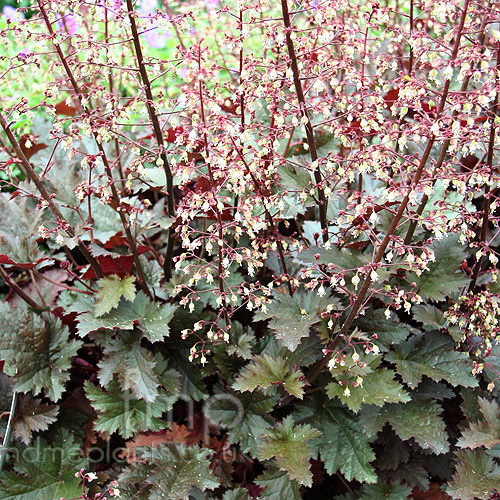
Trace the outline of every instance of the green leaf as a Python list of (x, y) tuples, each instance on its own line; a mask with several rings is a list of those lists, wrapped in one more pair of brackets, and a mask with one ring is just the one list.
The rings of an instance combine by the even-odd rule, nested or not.
[(161, 281), (163, 277), (163, 269), (156, 260), (148, 260), (143, 254), (139, 258), (142, 267), (145, 280), (148, 285), (153, 289), (156, 294), (161, 293), (160, 290)]
[(457, 441), (457, 446), (463, 448), (469, 448), (473, 449), (483, 446), (490, 449), (496, 445), (500, 444), (500, 408), (495, 400), (489, 401), (484, 398), (478, 398), (480, 412), (484, 415), (482, 419), (476, 422), (471, 422), (468, 429), (462, 431), (462, 437)]
[(272, 303), (268, 305), (266, 312), (258, 312), (255, 316), (255, 320), (259, 321), (272, 318), (269, 327), (275, 331), (276, 335), (291, 352), (296, 350), (302, 338), (308, 337), (311, 326), (321, 321), (321, 314), (326, 308), (330, 301), (327, 296), (320, 298), (314, 290), (303, 294), (297, 293), (292, 297), (285, 295), (277, 297)]
[(224, 342), (213, 346), (211, 359), (212, 363), (205, 367), (203, 373), (207, 375), (212, 375), (216, 373), (225, 380), (229, 386), (233, 383), (235, 378), (244, 365), (244, 361), (240, 358), (229, 355), (229, 350), (230, 344)]
[(396, 363), (397, 371), (402, 377), (404, 382), (411, 387), (416, 387), (424, 374), (436, 381), (444, 379), (454, 385), (461, 385), (467, 387), (476, 387), (478, 383), (472, 374), (471, 362), (465, 353), (455, 351), (456, 343), (447, 334), (438, 332), (430, 332), (423, 335), (415, 335), (395, 347), (395, 351), (388, 353), (385, 357), (386, 361)]
[(313, 452), (306, 442), (321, 434), (319, 431), (306, 424), (301, 424), (295, 425), (292, 417), (288, 416), (282, 422), (277, 424), (274, 429), (262, 436), (260, 447), (260, 457), (266, 459), (275, 458), (280, 468), (286, 470), (290, 478), (306, 486), (312, 486), (312, 475), (309, 462)]
[(9, 194), (5, 193), (0, 193), (0, 210), (2, 215), (0, 225), (0, 255), (4, 255), (9, 259), (6, 263), (29, 264), (36, 264), (49, 258), (48, 256), (41, 251), (37, 242), (40, 236), (38, 232), (38, 226), (42, 220), (43, 212), (35, 209), (35, 205), (26, 197), (18, 196), (14, 203), (11, 199)]
[(461, 388), (460, 392), (460, 396), (463, 401), (460, 408), (465, 417), (469, 421), (479, 420), (483, 417), (479, 406), (479, 396), (482, 392), (480, 388), (473, 389), (469, 388)]
[(167, 362), (163, 356), (163, 355), (157, 352), (154, 357), (156, 363), (154, 369), (156, 375), (161, 386), (163, 386), (169, 393), (174, 394), (186, 394), (185, 392), (181, 392), (181, 387), (180, 380), (181, 376), (179, 372), (173, 369), (170, 369)]
[(255, 344), (255, 336), (248, 333), (244, 333), (237, 338), (236, 342), (227, 345), (226, 349), (229, 356), (235, 355), (236, 356), (247, 360), (252, 358), (252, 350)]
[(304, 215), (306, 212), (308, 207), (312, 206), (314, 204), (314, 200), (309, 194), (304, 203), (302, 201), (299, 197), (299, 195), (295, 193), (295, 194), (282, 195), (282, 199), (284, 208), (279, 215), (284, 219), (296, 218), (299, 215)]
[(376, 458), (368, 442), (368, 438), (352, 413), (339, 403), (321, 398), (298, 404), (298, 411), (294, 415), (298, 420), (311, 424), (323, 434), (319, 437), (315, 438), (311, 444), (314, 449), (318, 450), (324, 463), (328, 474), (332, 474), (339, 470), (345, 476), (348, 481), (355, 479), (361, 482), (375, 483), (377, 479), (374, 469), (369, 463)]
[(45, 389), (45, 395), (53, 401), (58, 401), (64, 390), (64, 385), (70, 376), (71, 358), (75, 356), (81, 345), (79, 341), (71, 340), (68, 328), (57, 318), (50, 314), (41, 317), (17, 307), (11, 308), (9, 304), (2, 302), (0, 306), (0, 334), (2, 338), (0, 345), (0, 359), (5, 360), (4, 372), (13, 377), (14, 389), (18, 392), (31, 392), (38, 394)]
[(34, 399), (27, 395), (20, 395), (17, 403), (13, 428), (15, 437), (21, 441), (26, 445), (30, 443), (32, 437), (32, 433), (47, 430), (49, 426), (57, 420), (57, 416), (59, 412), (59, 407), (55, 405), (44, 404), (38, 399)]
[(387, 351), (390, 346), (405, 341), (413, 329), (410, 326), (403, 323), (393, 314), (390, 319), (386, 318), (382, 309), (375, 309), (369, 308), (364, 315), (360, 315), (352, 325), (357, 328), (362, 332), (366, 334), (370, 337), (375, 333), (377, 336), (376, 340), (371, 340), (379, 345), (381, 350)]
[(49, 168), (44, 176), (44, 180), (48, 181), (50, 190), (56, 195), (56, 202), (62, 202), (65, 206), (76, 208), (80, 206), (82, 202), (77, 194), (79, 185), (84, 179), (81, 171), (79, 172), (77, 168), (70, 168), (66, 165), (63, 165), (56, 163)]
[(449, 448), (448, 437), (445, 423), (441, 417), (442, 408), (433, 400), (420, 401), (414, 400), (404, 404), (387, 404), (381, 408), (373, 406), (364, 407), (360, 415), (360, 421), (368, 435), (372, 436), (382, 429), (387, 421), (395, 431), (404, 441), (413, 438), (422, 448), (431, 450), (437, 454), (446, 453)]
[(161, 391), (153, 404), (136, 398), (128, 391), (122, 391), (116, 381), (112, 381), (108, 387), (108, 391), (103, 391), (86, 380), (85, 385), (85, 392), (93, 407), (99, 415), (93, 428), (97, 431), (109, 434), (117, 431), (126, 439), (132, 436), (137, 432), (150, 430), (157, 431), (166, 427), (167, 422), (161, 419), (162, 413), (171, 410), (177, 396), (168, 396)]
[(245, 328), (239, 321), (231, 321), (230, 338), (230, 343), (224, 343), (224, 350), (228, 353), (225, 355), (233, 356), (247, 360), (251, 360), (253, 356), (253, 352), (256, 342), (255, 335), (251, 328)]
[(134, 308), (136, 308), (141, 315), (139, 319), (139, 327), (143, 332), (146, 338), (151, 342), (161, 342), (170, 332), (169, 324), (178, 306), (171, 304), (166, 304), (162, 305), (154, 302), (146, 302), (144, 309), (142, 305), (145, 301), (145, 296), (140, 291), (139, 293), (142, 297), (134, 302)]
[(222, 498), (222, 500), (250, 500), (247, 490), (241, 488), (237, 488), (235, 489), (229, 490), (225, 492)]
[(189, 353), (189, 349), (179, 349), (178, 344), (172, 342), (168, 345), (173, 347), (169, 353), (165, 353), (168, 364), (180, 373), (180, 391), (185, 397), (194, 399), (196, 401), (200, 401), (208, 397), (205, 384), (203, 381), (200, 369), (194, 364), (188, 360)]
[(258, 354), (266, 354), (272, 357), (281, 357), (286, 359), (288, 365), (295, 366), (306, 367), (311, 365), (320, 359), (323, 355), (322, 351), (324, 346), (317, 334), (313, 333), (309, 337), (303, 338), (296, 350), (292, 352), (284, 346), (282, 342), (270, 335), (261, 338), (257, 347)]
[(438, 207), (439, 216), (450, 222), (457, 218), (463, 212), (464, 208), (468, 213), (472, 213), (476, 212), (476, 208), (473, 203), (465, 198), (459, 191), (452, 189), (447, 189), (448, 184), (448, 180), (440, 179), (436, 179), (433, 185), (433, 192), (428, 201), (422, 214), (423, 218), (432, 218), (436, 217), (436, 204)]
[[(165, 230), (167, 230), (172, 226), (175, 221), (174, 217), (163, 217), (152, 221), (152, 224), (160, 227)], [(148, 169), (148, 173), (149, 172), (153, 169)], [(162, 172), (164, 175), (164, 172), (162, 168)], [(163, 187), (165, 184), (164, 182)]]
[(22, 267), (32, 268), (43, 262), (46, 266), (49, 257), (40, 250), (35, 238), (23, 238), (18, 236), (0, 235), (0, 255), (4, 256), (4, 264), (15, 264)]
[(116, 274), (99, 279), (97, 283), (100, 287), (96, 294), (95, 307), (95, 316), (101, 316), (108, 312), (112, 309), (117, 307), (122, 297), (129, 301), (133, 301), (136, 295), (136, 289), (134, 284), (136, 279), (135, 276), (126, 276), (122, 279)]
[(0, 193), (0, 209), (2, 216), (0, 222), (0, 235), (4, 236), (8, 235), (26, 238), (33, 236), (39, 237), (38, 230), (38, 226), (42, 219), (43, 211), (35, 210), (35, 206), (28, 197), (17, 196), (14, 203), (10, 194), (4, 193)]
[(63, 429), (51, 445), (42, 440), (38, 440), (35, 446), (29, 447), (18, 447), (13, 471), (5, 471), (0, 476), (0, 500), (59, 500), (63, 498), (71, 499), (81, 496), (82, 490), (80, 484), (80, 479), (75, 477), (75, 472), (79, 471), (84, 465), (84, 461), (80, 456), (80, 447), (75, 444), (73, 436)]
[(259, 476), (255, 481), (256, 484), (264, 488), (261, 494), (261, 498), (264, 500), (299, 500), (302, 498), (299, 491), (299, 485), (297, 481), (291, 480), (288, 474), (284, 471), (272, 466)]
[(305, 187), (309, 192), (309, 184), (311, 180), (311, 176), (307, 169), (294, 164), (290, 162), (285, 162), (285, 164), (279, 166), (278, 171), (280, 179), (280, 185), (288, 190), (295, 191), (302, 191)]
[(419, 294), (425, 299), (431, 299), (437, 301), (443, 300), (451, 294), (459, 290), (468, 285), (470, 279), (459, 269), (463, 261), (467, 256), (464, 246), (459, 243), (458, 235), (453, 234), (434, 242), (432, 246), (435, 256), (435, 262), (428, 262), (428, 270), (425, 270), (419, 277), (412, 273), (407, 276), (408, 283), (415, 282), (420, 289)]
[(165, 337), (169, 335), (169, 323), (177, 307), (169, 304), (161, 305), (155, 303), (151, 303), (143, 291), (138, 292), (133, 303), (121, 297), (118, 307), (109, 312), (98, 317), (92, 312), (85, 312), (79, 316), (78, 330), (81, 337), (100, 329), (113, 329), (118, 328), (124, 330), (132, 330), (136, 325), (151, 342), (161, 341)]
[(150, 468), (145, 461), (141, 462), (136, 461), (129, 464), (129, 466), (122, 468), (118, 477), (117, 481), (119, 485), (120, 495), (120, 500), (149, 500), (150, 488), (145, 483), (150, 473)]
[[(93, 201), (91, 209), (92, 210), (93, 230), (94, 238), (100, 241), (104, 245), (114, 236), (118, 233), (123, 230), (119, 214), (111, 206), (97, 201)], [(84, 214), (88, 215), (84, 210)]]
[(427, 377), (425, 377), (423, 381), (418, 385), (416, 389), (412, 391), (412, 399), (417, 400), (428, 400), (433, 399), (437, 401), (442, 401), (445, 399), (450, 399), (456, 396), (455, 392), (446, 384), (441, 382), (436, 382), (432, 380)]
[(389, 425), (384, 426), (377, 438), (376, 444), (379, 449), (379, 456), (377, 462), (378, 468), (382, 470), (396, 470), (400, 464), (409, 461), (412, 449), (410, 443), (402, 440), (394, 431)]
[(235, 390), (252, 392), (258, 387), (265, 389), (277, 384), (282, 385), (285, 390), (290, 394), (298, 398), (302, 399), (304, 391), (303, 373), (287, 366), (286, 360), (281, 357), (273, 358), (267, 354), (263, 354), (255, 357), (240, 373), (232, 386)]
[(439, 455), (423, 453), (426, 469), (431, 472), (432, 476), (440, 478), (445, 482), (451, 481), (454, 469), (454, 459), (455, 461), (454, 453), (448, 451), (448, 453)]
[[(52, 269), (44, 272), (39, 276), (35, 276), (29, 283), (22, 287), (22, 290), (31, 298), (36, 302), (42, 302), (42, 297), (44, 303), (50, 308), (55, 307), (56, 305), (57, 298), (63, 288), (62, 288), (61, 284), (67, 280), (68, 276), (67, 271), (60, 269)], [(14, 295), (9, 299), (9, 303), (14, 306), (19, 306), (26, 309), (26, 302), (18, 295)]]
[(414, 320), (421, 322), (426, 330), (438, 330), (447, 327), (447, 321), (444, 315), (443, 311), (433, 305), (429, 304), (423, 304), (419, 305), (415, 305), (412, 309)]
[[(429, 473), (424, 466), (424, 462), (426, 464), (427, 457), (423, 457), (419, 455), (414, 454), (408, 462), (400, 463), (395, 471), (391, 471), (390, 476), (393, 479), (402, 481), (411, 487), (416, 486), (423, 491), (428, 491), (430, 484)], [(435, 475), (434, 471), (429, 466), (429, 470)], [(391, 453), (391, 450), (387, 450), (388, 453)]]
[(152, 354), (140, 345), (142, 336), (141, 332), (135, 331), (130, 332), (126, 331), (122, 331), (117, 337), (113, 339), (105, 346), (104, 351), (105, 356), (99, 363), (99, 380), (105, 388), (112, 380), (114, 374), (117, 374), (122, 390), (131, 390), (138, 399), (143, 399), (149, 402), (154, 402), (158, 393), (158, 378), (154, 372), (155, 364)]
[(205, 491), (202, 491), (196, 487), (192, 487), (189, 492), (189, 500), (214, 500), (218, 498), (213, 495), (209, 494)]
[(243, 453), (251, 453), (255, 458), (258, 454), (260, 438), (270, 428), (274, 420), (269, 414), (279, 399), (275, 396), (264, 394), (261, 390), (256, 390), (252, 393), (236, 393), (232, 391), (219, 391), (211, 398), (207, 402), (204, 407), (204, 414), (210, 421), (223, 427), (229, 429), (228, 435), (230, 444), (239, 444)]
[(407, 402), (411, 399), (401, 384), (394, 380), (395, 373), (391, 370), (383, 368), (378, 368), (373, 371), (363, 376), (362, 385), (352, 388), (348, 397), (344, 395), (344, 388), (337, 383), (330, 383), (327, 387), (327, 394), (331, 398), (337, 397), (353, 411), (357, 413), (363, 404), (382, 406), (386, 403)]
[(446, 491), (453, 499), (460, 500), (474, 500), (477, 498), (484, 500), (488, 498), (493, 489), (500, 489), (500, 467), (483, 450), (460, 450), (456, 454), (460, 461), (457, 467), (452, 481), (448, 486)]
[(326, 249), (322, 247), (315, 247), (302, 250), (295, 258), (296, 261), (314, 266), (318, 265), (333, 266), (333, 270), (348, 271), (355, 271), (359, 267), (366, 265), (371, 261), (371, 254), (366, 257), (358, 251), (354, 251), (348, 248), (338, 249), (335, 245), (330, 248)]
[(364, 485), (362, 489), (362, 494), (359, 498), (359, 500), (407, 500), (412, 490), (412, 487), (395, 482), (390, 483), (379, 483), (372, 485)]
[(194, 446), (186, 446), (180, 443), (170, 443), (168, 444), (160, 444), (158, 448), (142, 448), (142, 453), (139, 454), (139, 459), (145, 461), (153, 467), (146, 483), (152, 486), (149, 500), (187, 500), (189, 496), (189, 491), (192, 487), (196, 487), (202, 491), (214, 489), (219, 486), (219, 481), (215, 480), (213, 473), (209, 467), (210, 463), (209, 457), (214, 451)]

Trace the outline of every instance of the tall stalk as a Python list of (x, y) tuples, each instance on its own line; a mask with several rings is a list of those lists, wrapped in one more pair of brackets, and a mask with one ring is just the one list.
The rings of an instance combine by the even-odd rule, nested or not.
[[(13, 133), (2, 112), (0, 110), (0, 124), (6, 135), (23, 167), (24, 172), (35, 185), (44, 201), (48, 204), (48, 206), (54, 215), (59, 224), (61, 224), (64, 230), (71, 238), (75, 237), (75, 230), (65, 218), (53, 200), (40, 178), (36, 173), (24, 153), (17, 139)], [(85, 243), (78, 239), (78, 247), (84, 257), (91, 266), (97, 277), (103, 277), (102, 269), (100, 265), (90, 253)]]
[[(399, 207), (383, 240), (380, 245), (372, 262), (375, 266), (381, 262), (385, 252), (401, 220), (410, 200), (410, 194), (417, 186), (422, 176), (431, 152), (433, 146), (436, 141), (436, 137), (433, 132), (428, 140), (425, 150), (420, 160), (411, 185), (408, 190)], [(371, 283), (370, 273), (367, 273), (362, 286), (350, 310), (349, 314), (342, 327), (328, 345), (329, 353), (316, 364), (308, 375), (309, 381), (315, 379), (323, 370), (332, 356), (334, 351), (348, 331), (357, 315), (363, 305)], [(466, 17), (470, 0), (465, 0), (455, 42), (452, 53), (451, 60), (455, 60), (460, 46), (460, 42), (464, 27)], [(442, 115), (448, 95), (451, 80), (447, 79), (444, 86), (437, 113), (436, 120)]]
[[(488, 173), (491, 177), (493, 173), (493, 161), (496, 132), (496, 119), (498, 116), (498, 111), (500, 96), (498, 90), (497, 92), (489, 114), (490, 126), (490, 131), (487, 155), (487, 161)], [(491, 200), (491, 189), (489, 183), (486, 183), (485, 188), (483, 204), (483, 214), (480, 232), (480, 245), (484, 246), (486, 239), (489, 221)], [(469, 287), (469, 291), (475, 291), (477, 281), (484, 257), (484, 254), (476, 261), (474, 265), (471, 282)], [(495, 80), (496, 86), (498, 89), (499, 81), (500, 59), (500, 43), (497, 47), (496, 77)]]
[[(106, 153), (96, 131), (92, 130), (93, 135), (101, 157), (110, 186), (112, 199), (121, 221), (130, 249), (139, 278), (140, 284), (144, 292), (151, 298), (152, 296), (147, 284), (137, 250), (137, 245), (124, 212), (120, 208), (120, 199), (114, 181), (110, 163)], [(59, 43), (53, 43), (55, 49), (67, 75), (83, 111), (90, 116), (90, 110), (84, 100), (83, 95), (74, 75), (62, 50)], [(54, 41), (57, 36), (49, 19), (42, 0), (38, 0), (38, 5), (50, 35)]]
[[(127, 4), (128, 16), (130, 23), (134, 48), (146, 98), (146, 105), (158, 146), (161, 160), (166, 179), (167, 201), (167, 212), (169, 217), (173, 217), (175, 213), (173, 183), (173, 176), (167, 156), (164, 141), (163, 134), (158, 117), (154, 108), (154, 99), (149, 78), (145, 64), (135, 18), (132, 0), (127, 0)], [(167, 248), (164, 263), (165, 278), (168, 280), (172, 275), (172, 264), (173, 246), (174, 242), (173, 237), (173, 228), (168, 229), (167, 244)]]
[(286, 43), (292, 71), (295, 89), (302, 116), (307, 120), (305, 124), (306, 136), (312, 162), (316, 164), (313, 173), (317, 185), (318, 195), (318, 205), (323, 242), (325, 243), (329, 240), (328, 233), (327, 208), (327, 201), (323, 186), (323, 181), (319, 165), (317, 164), (318, 156), (314, 133), (302, 87), (296, 54), (293, 41), (291, 36), (292, 30), (287, 0), (281, 0), (282, 11), (285, 28)]

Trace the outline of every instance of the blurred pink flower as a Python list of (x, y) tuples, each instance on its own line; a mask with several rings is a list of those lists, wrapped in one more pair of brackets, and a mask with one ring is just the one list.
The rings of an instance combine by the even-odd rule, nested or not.
[(17, 21), (25, 18), (24, 13), (13, 7), (8, 5), (5, 5), (2, 10), (3, 15), (8, 19), (12, 21)]
[(143, 12), (147, 12), (149, 13), (154, 12), (157, 8), (158, 4), (157, 0), (142, 0), (140, 4), (140, 6), (139, 10)]
[(107, 12), (107, 18), (110, 19), (114, 18), (119, 10), (123, 4), (123, 0), (113, 0), (109, 1), (103, 0), (95, 0), (95, 4), (98, 12), (98, 16), (101, 20), (105, 20), (105, 9)]
[(57, 25), (56, 29), (58, 33), (66, 32), (70, 35), (74, 34), (79, 30), (80, 26), (73, 14), (66, 14), (65, 16), (59, 17), (57, 21)]
[[(156, 17), (156, 15), (158, 5), (157, 0), (141, 0), (139, 11), (143, 18), (149, 18), (144, 35), (144, 39), (150, 47), (159, 49), (164, 47), (168, 38), (169, 38), (170, 34), (168, 30), (160, 26)], [(164, 14), (165, 19), (169, 19), (168, 15)]]
[(214, 10), (215, 9), (219, 6), (219, 0), (205, 0), (205, 5), (207, 10), (210, 11)]

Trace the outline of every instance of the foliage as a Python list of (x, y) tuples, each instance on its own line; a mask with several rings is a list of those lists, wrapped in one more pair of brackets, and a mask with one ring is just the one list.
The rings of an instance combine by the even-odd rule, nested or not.
[(0, 484), (0, 496), (1, 500), (16, 499), (69, 498), (79, 496), (81, 492), (79, 481), (75, 476), (74, 470), (78, 471), (85, 461), (79, 456), (80, 449), (75, 443), (73, 437), (66, 430), (61, 430), (55, 437), (53, 443), (49, 444), (39, 439), (31, 447), (16, 447), (18, 454), (12, 471), (4, 471)]
[(291, 479), (308, 486), (312, 486), (312, 475), (310, 471), (309, 460), (313, 452), (307, 444), (307, 441), (319, 435), (321, 433), (307, 425), (301, 424), (294, 426), (293, 418), (289, 415), (271, 431), (263, 436), (260, 448), (260, 454), (263, 459), (275, 458), (280, 468), (286, 470)]
[(15, 391), (25, 393), (31, 392), (36, 395), (44, 391), (44, 395), (53, 401), (59, 401), (64, 390), (64, 385), (70, 378), (69, 370), (72, 359), (81, 345), (80, 341), (70, 338), (69, 329), (57, 318), (51, 314), (41, 316), (18, 307), (13, 308), (7, 303), (0, 303), (0, 326), (2, 337), (2, 342), (0, 346), (0, 355), (4, 361), (4, 372), (13, 377)]
[[(211, 451), (197, 447), (187, 447), (180, 443), (171, 443), (169, 444), (161, 444), (158, 448), (144, 449), (138, 455), (138, 459), (145, 464), (150, 473), (146, 474), (146, 483), (150, 491), (149, 498), (156, 500), (167, 497), (173, 499), (188, 500), (190, 488), (196, 487), (202, 491), (207, 489), (214, 490), (220, 483), (213, 477), (209, 468), (210, 462), (208, 458)], [(124, 476), (127, 477), (127, 471)]]
[(279, 356), (274, 358), (267, 354), (264, 354), (253, 359), (252, 363), (246, 366), (244, 370), (239, 374), (233, 386), (234, 389), (241, 391), (252, 391), (257, 387), (261, 387), (265, 389), (274, 385), (282, 385), (285, 390), (290, 394), (301, 399), (304, 393), (304, 382), (300, 379), (304, 376), (301, 372), (294, 370), (290, 370), (286, 365), (286, 360)]
[(136, 290), (134, 284), (135, 280), (135, 276), (126, 276), (123, 280), (116, 274), (101, 279), (97, 281), (97, 285), (101, 288), (96, 293), (95, 307), (94, 311), (96, 316), (100, 316), (111, 311), (111, 309), (116, 308), (118, 305), (122, 296), (133, 303), (133, 301), (136, 295)]
[(499, 1), (472, 0), (356, 1), (179, 0), (26, 0), (1, 2), (0, 194), (0, 426), (0, 499), (37, 500), (99, 499), (280, 500), (307, 498), (370, 499), (443, 498), (492, 500), (500, 495), (500, 386), (499, 187), (498, 106), (500, 90)]

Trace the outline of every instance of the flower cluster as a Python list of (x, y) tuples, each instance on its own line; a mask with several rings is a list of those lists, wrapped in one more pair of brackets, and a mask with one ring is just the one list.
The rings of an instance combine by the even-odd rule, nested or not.
[[(89, 484), (94, 481), (98, 480), (98, 475), (94, 472), (86, 472), (82, 469), (75, 473), (75, 477), (82, 479), (82, 486), (83, 490), (82, 497), (78, 497), (84, 500), (103, 500), (109, 497), (120, 497), (120, 491), (118, 488), (118, 484), (116, 481), (112, 481), (102, 490), (91, 497), (86, 494), (86, 489)], [(62, 498), (61, 498), (61, 500), (66, 500)]]
[(350, 386), (354, 388), (363, 386), (363, 377), (372, 371), (371, 364), (378, 364), (377, 359), (380, 353), (380, 349), (376, 342), (378, 337), (374, 333), (371, 338), (360, 341), (354, 341), (356, 336), (363, 337), (361, 332), (355, 331), (351, 337), (346, 340), (345, 347), (333, 352), (328, 363), (329, 370), (341, 387), (345, 387), (343, 395), (348, 398), (351, 394)]
[(483, 290), (478, 293), (469, 292), (467, 295), (461, 296), (445, 314), (447, 320), (450, 325), (456, 325), (462, 330), (462, 342), (471, 342), (479, 338), (485, 347), (490, 348), (493, 344), (498, 342), (498, 335), (500, 331), (500, 297), (486, 290)]

